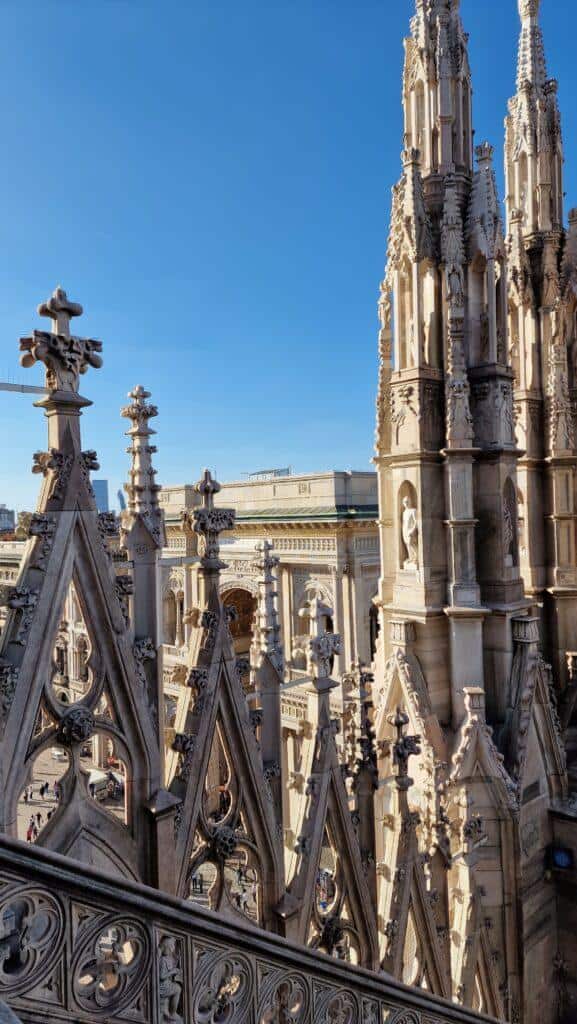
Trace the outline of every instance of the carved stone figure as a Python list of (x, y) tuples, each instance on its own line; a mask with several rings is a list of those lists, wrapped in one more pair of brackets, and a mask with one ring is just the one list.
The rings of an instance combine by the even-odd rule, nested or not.
[(419, 567), (419, 536), (417, 510), (412, 506), (410, 497), (404, 496), (402, 503), (402, 537), (407, 555), (404, 564), (404, 568), (414, 569)]
[(177, 940), (171, 936), (164, 936), (161, 940), (159, 947), (159, 959), (158, 963), (159, 983), (160, 1019), (167, 1024), (181, 1024), (183, 1019), (179, 1012), (181, 1006), (183, 982), (183, 975), (180, 960), (178, 954)]

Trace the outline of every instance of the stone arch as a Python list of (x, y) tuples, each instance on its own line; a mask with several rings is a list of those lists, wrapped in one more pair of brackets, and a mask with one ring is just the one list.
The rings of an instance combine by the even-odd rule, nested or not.
[[(399, 532), (398, 545), (400, 569), (417, 569), (419, 565), (419, 550), (420, 542), (418, 522), (418, 498), (416, 489), (410, 481), (406, 480), (400, 486), (398, 494), (398, 516)], [(405, 513), (410, 509), (414, 510), (414, 527), (411, 534), (410, 530), (410, 517), (405, 517)]]
[(236, 655), (248, 655), (251, 646), (257, 602), (256, 598), (246, 586), (237, 584), (222, 591), (222, 597), (224, 608), (235, 608), (235, 617), (230, 620), (230, 630)]
[(170, 586), (164, 591), (163, 602), (163, 637), (164, 643), (171, 646), (175, 646), (176, 640), (177, 605), (175, 592)]
[[(325, 584), (313, 578), (306, 581), (297, 603), (297, 619), (295, 632), (297, 636), (305, 636), (309, 634), (310, 630), (308, 611), (313, 600), (317, 600), (330, 608), (334, 608), (334, 599), (331, 589)], [(328, 616), (324, 624), (327, 632), (334, 632), (334, 622), (332, 616)]]

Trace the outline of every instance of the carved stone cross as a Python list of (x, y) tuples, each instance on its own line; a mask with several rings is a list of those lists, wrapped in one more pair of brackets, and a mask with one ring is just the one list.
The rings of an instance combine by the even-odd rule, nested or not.
[(83, 309), (79, 304), (70, 302), (62, 288), (57, 288), (50, 299), (38, 307), (39, 314), (52, 319), (52, 332), (34, 331), (32, 337), (20, 338), (21, 364), (26, 369), (41, 361), (46, 366), (46, 387), (51, 392), (59, 391), (77, 394), (80, 375), (86, 373), (89, 365), (97, 369), (103, 364), (99, 354), (102, 350), (102, 343), (96, 340), (79, 338), (70, 335), (70, 318), (83, 314)]
[(327, 631), (324, 626), (325, 619), (332, 617), (333, 612), (331, 608), (325, 605), (319, 600), (314, 598), (310, 606), (310, 618), (311, 634), (309, 642), (309, 670), (314, 679), (325, 679), (330, 677), (334, 657), (341, 652), (341, 636)]
[(202, 506), (193, 511), (193, 529), (199, 536), (199, 549), (201, 557), (201, 564), (204, 569), (219, 571), (224, 566), (220, 559), (220, 548), (219, 541), (220, 533), (231, 530), (235, 521), (235, 512), (231, 510), (215, 508), (214, 503), (214, 495), (220, 491), (220, 485), (212, 476), (209, 470), (205, 470), (201, 479), (195, 486), (195, 490), (202, 496)]
[(407, 790), (412, 786), (413, 780), (408, 776), (409, 758), (421, 754), (421, 737), (417, 735), (408, 736), (404, 734), (406, 727), (409, 723), (409, 716), (398, 706), (395, 716), (389, 716), (389, 722), (395, 728), (397, 736), (393, 746), (394, 763), (397, 768), (397, 787), (401, 790)]
[(69, 300), (66, 292), (59, 285), (48, 300), (38, 306), (38, 314), (45, 317), (52, 319), (52, 334), (70, 337), (70, 322), (71, 318), (83, 315), (83, 306)]

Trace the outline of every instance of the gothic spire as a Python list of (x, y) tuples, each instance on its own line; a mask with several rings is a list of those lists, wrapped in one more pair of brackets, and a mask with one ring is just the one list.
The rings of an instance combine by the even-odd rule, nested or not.
[(557, 94), (557, 81), (548, 78), (542, 30), (539, 21), (540, 0), (519, 0), (521, 27), (518, 58), (516, 94), (509, 104), (509, 112), (506, 122), (506, 159), (508, 224), (510, 228), (513, 210), (522, 209), (525, 216), (525, 233), (528, 237), (539, 231), (559, 230), (562, 224), (563, 210), (563, 156), (561, 122)]
[(158, 415), (157, 407), (145, 401), (152, 395), (140, 385), (136, 385), (127, 395), (133, 402), (121, 410), (121, 415), (131, 421), (131, 425), (126, 434), (131, 440), (126, 452), (131, 456), (132, 464), (129, 473), (129, 482), (124, 486), (128, 499), (128, 512), (135, 514), (142, 514), (158, 520), (160, 514), (158, 500), (159, 485), (155, 484), (155, 470), (152, 463), (152, 456), (158, 449), (149, 442), (156, 432), (150, 428), (149, 421)]
[(411, 22), (411, 34), (405, 41), (405, 63), (403, 81), (403, 102), (405, 114), (405, 147), (420, 150), (424, 177), (437, 173), (445, 174), (457, 170), (472, 172), (472, 130), (471, 79), (468, 55), (468, 38), (463, 28), (458, 0), (417, 0), (415, 15)]
[(259, 591), (251, 653), (251, 671), (256, 674), (261, 666), (263, 659), (267, 657), (282, 676), (284, 664), (277, 605), (276, 579), (274, 572), (279, 564), (279, 558), (272, 555), (273, 545), (266, 540), (256, 545), (257, 555), (256, 566), (259, 571), (258, 585)]
[(85, 374), (89, 367), (98, 368), (102, 366), (102, 360), (99, 354), (102, 350), (102, 342), (93, 339), (76, 337), (70, 334), (70, 319), (83, 314), (82, 306), (69, 300), (65, 291), (59, 285), (48, 300), (38, 306), (38, 314), (52, 320), (51, 331), (34, 331), (31, 336), (20, 339), (21, 365), (27, 369), (39, 361), (44, 364), (47, 395), (36, 404), (45, 410), (48, 421), (49, 447), (60, 452), (64, 445), (71, 446), (77, 453), (80, 448), (80, 429), (79, 422), (80, 410), (93, 403), (78, 394), (80, 375)]
[(225, 567), (220, 558), (220, 533), (234, 529), (235, 512), (231, 510), (216, 508), (214, 502), (215, 495), (220, 492), (221, 486), (212, 476), (209, 470), (205, 469), (202, 477), (195, 486), (195, 492), (201, 496), (201, 505), (191, 512), (185, 511), (182, 514), (184, 528), (197, 534), (199, 538), (200, 569), (199, 573), (200, 583), (199, 593), (202, 610), (207, 607), (212, 596), (219, 602), (218, 587), (221, 569)]
[(539, 19), (540, 0), (518, 0), (519, 13), (522, 21), (518, 57), (517, 80), (517, 87), (519, 91), (523, 88), (525, 82), (529, 82), (533, 87), (543, 88), (547, 80), (546, 64), (543, 37)]

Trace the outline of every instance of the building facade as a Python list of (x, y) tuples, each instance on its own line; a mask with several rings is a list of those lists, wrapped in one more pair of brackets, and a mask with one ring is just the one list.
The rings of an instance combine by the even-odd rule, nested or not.
[[(403, 82), (404, 142), (402, 177), (394, 189), (386, 274), (380, 294), (380, 375), (376, 436), (382, 568), (378, 601), (382, 624), (375, 676), (379, 690), (377, 740), (383, 741), (393, 710), (401, 703), (423, 744), (408, 802), (420, 821), (416, 843), (446, 914), (452, 996), (512, 1021), (570, 1020), (565, 960), (576, 953), (562, 908), (559, 914), (548, 863), (563, 816), (566, 843), (572, 816), (566, 755), (573, 754), (573, 648), (577, 634), (575, 599), (575, 411), (571, 397), (574, 336), (575, 215), (563, 224), (562, 139), (556, 83), (547, 76), (538, 0), (518, 0), (521, 22), (516, 95), (510, 103), (506, 126), (507, 225), (503, 223), (493, 167), (493, 148), (487, 143), (475, 146), (469, 47), (457, 2), (418, 0), (405, 50)], [(410, 932), (399, 913), (394, 913), (383, 955), (392, 970), (400, 970)], [(395, 909), (395, 880), (382, 876), (380, 906)], [(394, 842), (384, 841), (377, 855), (389, 864)]]
[[(379, 565), (377, 518), (377, 475), (373, 472), (337, 472), (321, 474), (286, 475), (222, 484), (222, 501), (236, 513), (234, 534), (222, 537), (221, 544), (226, 567), (221, 576), (223, 600), (236, 608), (237, 618), (232, 628), (238, 655), (249, 655), (258, 593), (258, 544), (268, 541), (279, 559), (278, 580), (278, 610), (288, 678), (306, 670), (306, 641), (309, 633), (308, 610), (315, 597), (333, 609), (331, 628), (342, 636), (342, 651), (337, 657), (335, 670), (340, 678), (355, 660), (370, 663), (375, 650), (377, 615), (373, 599), (377, 596)], [(190, 612), (197, 604), (198, 537), (186, 530), (184, 513), (198, 507), (199, 497), (192, 485), (162, 488), (158, 497), (166, 522), (167, 544), (162, 560), (163, 628), (167, 674), (190, 637)]]

